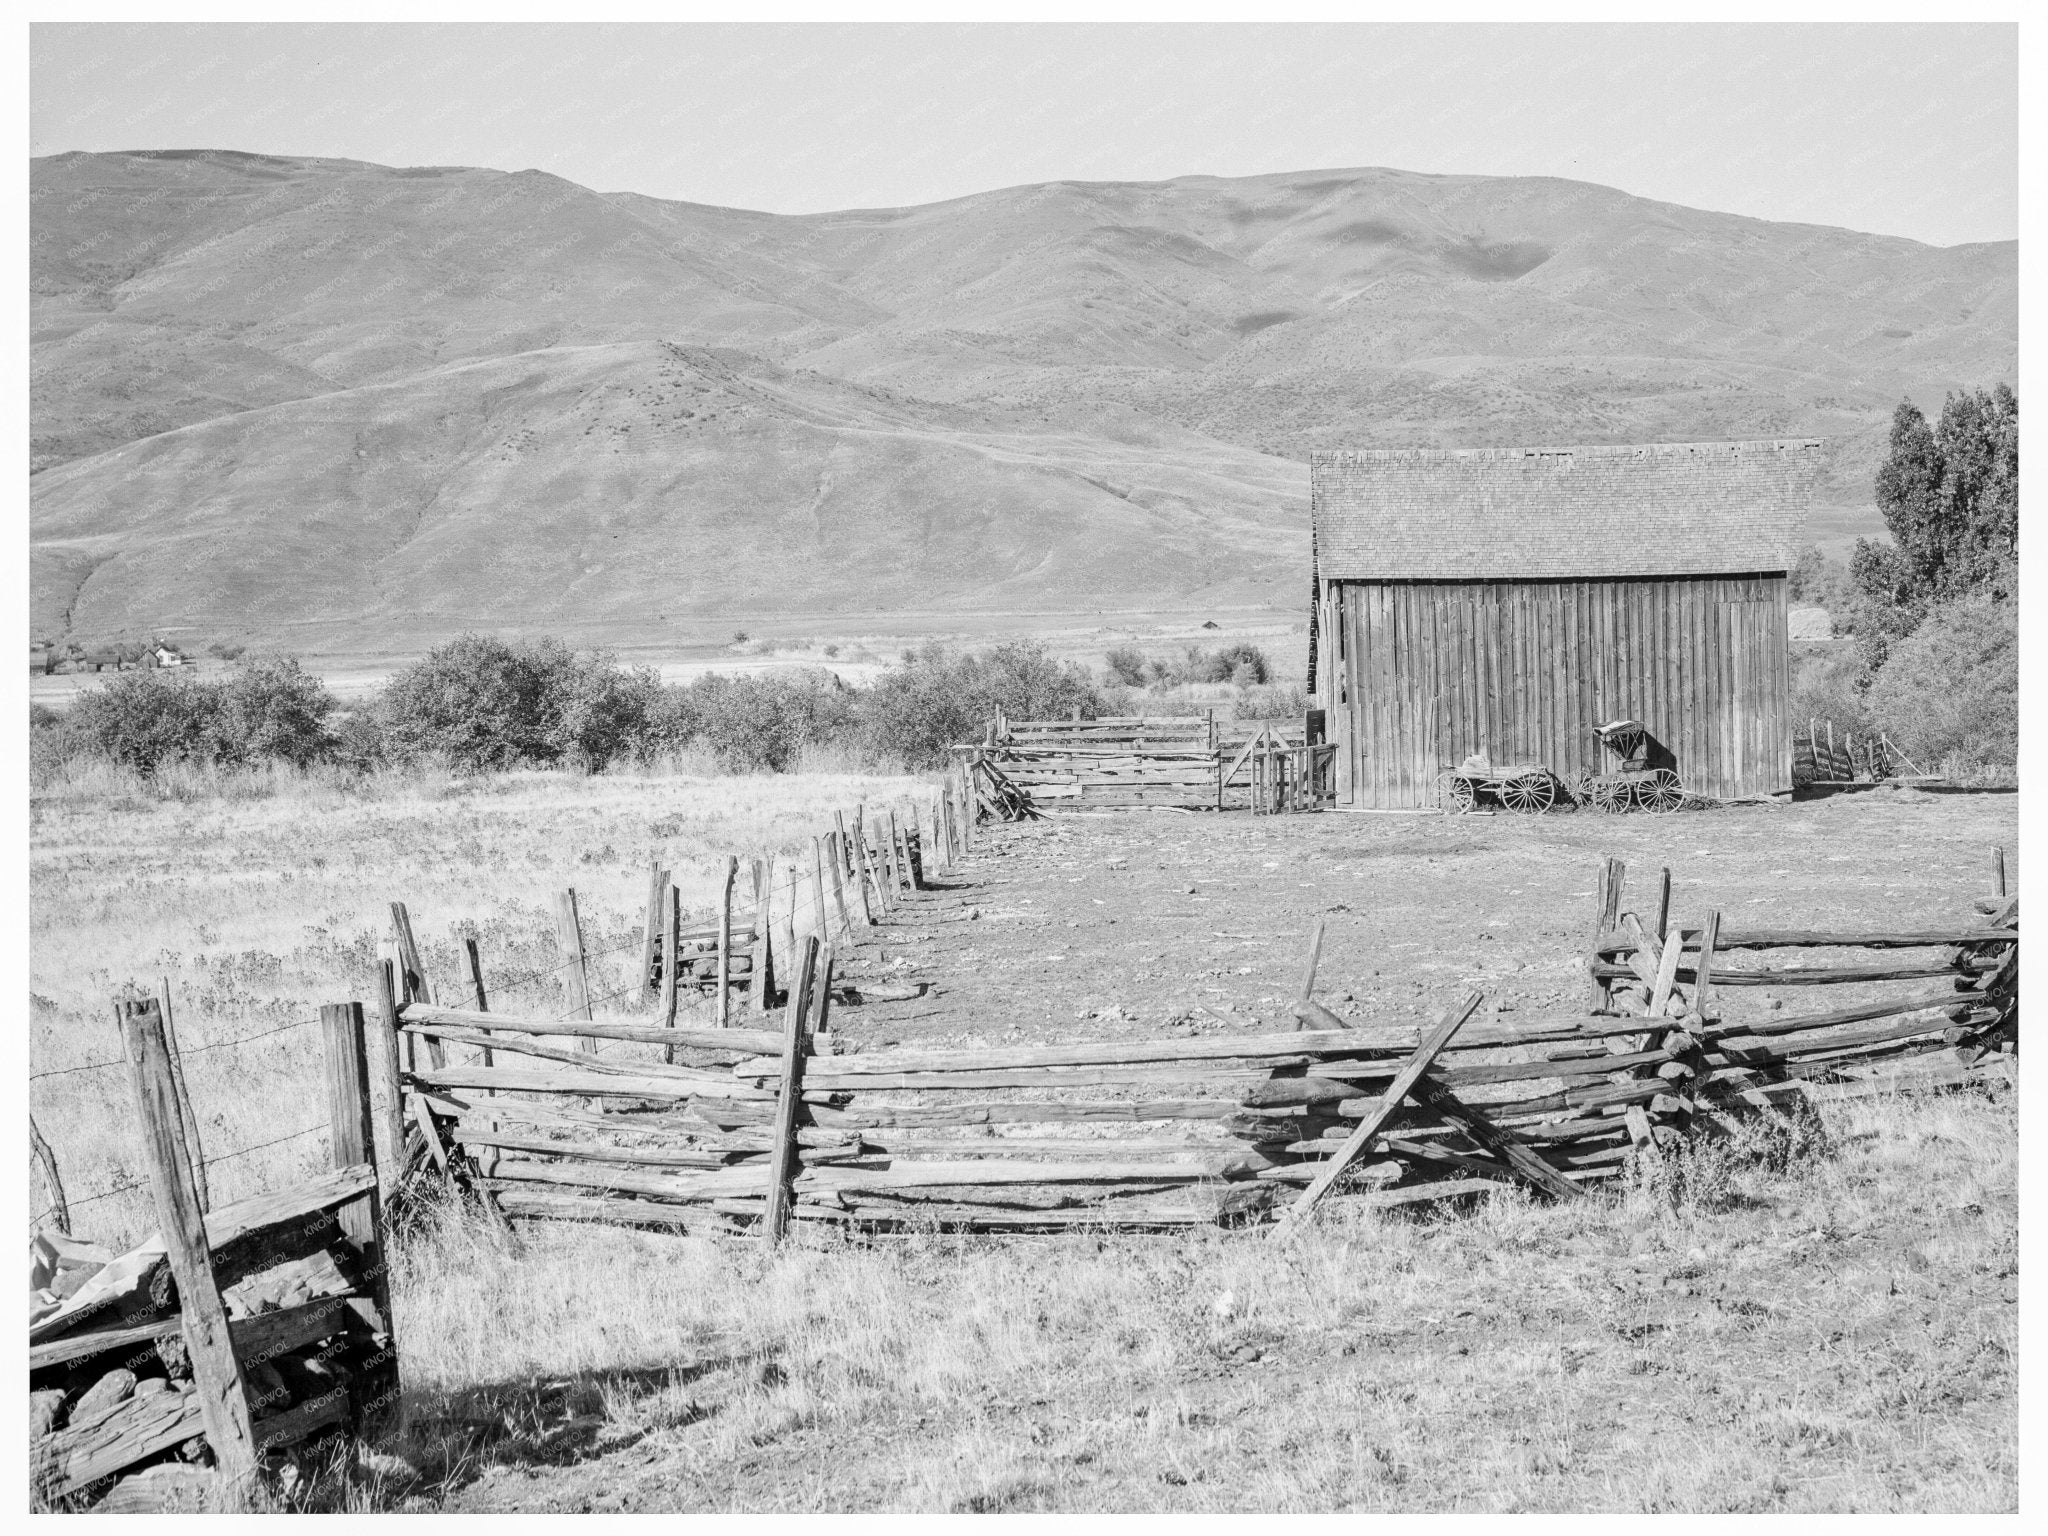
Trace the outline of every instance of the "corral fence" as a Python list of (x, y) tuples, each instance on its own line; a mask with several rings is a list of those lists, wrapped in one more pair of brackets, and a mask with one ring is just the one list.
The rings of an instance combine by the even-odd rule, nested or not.
[[(857, 927), (809, 933), (797, 944), (777, 1028), (681, 1030), (608, 1023), (589, 1027), (590, 1044), (639, 1048), (639, 1056), (577, 1054), (536, 1043), (563, 1024), (399, 1002), (397, 1029), (470, 1059), (414, 1067), (405, 1080), (412, 1104), (456, 1166), (509, 1216), (590, 1219), (777, 1238), (792, 1219), (866, 1230), (1041, 1231), (1086, 1226), (1296, 1223), (1334, 1186), (1378, 1205), (1447, 1199), (1515, 1183), (1569, 1199), (1706, 1123), (1786, 1100), (1960, 1084), (2004, 1075), (2017, 1042), (2017, 897), (1989, 897), (1983, 919), (1936, 931), (1744, 931), (1672, 922), (1668, 869), (1647, 912), (1623, 912), (1624, 866), (1605, 861), (1588, 961), (1588, 1012), (1532, 1024), (1474, 1020), (1483, 998), (1469, 993), (1428, 1028), (1358, 1026), (1313, 999), (1323, 931), (1315, 931), (1294, 1010), (1300, 1029), (1263, 1035), (846, 1053), (830, 1029), (837, 947), (859, 940)], [(1843, 1007), (1739, 1023), (1722, 1018), (1721, 988), (1920, 984)], [(517, 1066), (490, 1065), (486, 1049), (520, 1054)]]
[(1012, 721), (999, 712), (987, 722), (981, 744), (954, 748), (956, 759), (981, 765), (980, 777), (1004, 813), (1023, 817), (1045, 808), (1104, 808), (1250, 809), (1264, 813), (1314, 809), (1334, 802), (1335, 745), (1324, 742), (1324, 711), (1311, 710), (1292, 721), (1219, 723), (1212, 709), (1198, 715), (1082, 718), (1078, 711), (1068, 720)]

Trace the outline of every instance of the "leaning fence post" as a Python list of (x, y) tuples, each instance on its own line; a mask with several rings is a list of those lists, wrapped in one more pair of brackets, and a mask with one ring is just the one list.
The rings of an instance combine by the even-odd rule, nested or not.
[(117, 1004), (161, 1235), (178, 1290), (180, 1321), (205, 1433), (233, 1510), (248, 1509), (257, 1470), (257, 1452), (243, 1375), (232, 1345), (187, 1152), (178, 1132), (177, 1100), (158, 1003), (152, 999)]
[(762, 1238), (770, 1248), (779, 1243), (786, 1230), (797, 1162), (797, 1126), (806, 1042), (804, 1031), (819, 953), (817, 937), (806, 937), (797, 961), (785, 1013), (785, 1036), (779, 1095), (771, 1143), (770, 1181), (762, 1225)]
[(46, 1214), (55, 1215), (57, 1230), (70, 1235), (71, 1227), (67, 1201), (54, 1152), (37, 1127), (31, 1114), (29, 1121), (32, 1154), (41, 1166), (53, 1204)]
[[(431, 1004), (434, 1000), (405, 903), (396, 901), (390, 904), (399, 963), (400, 997), (402, 1002), (419, 1002)], [(439, 1069), (445, 1066), (445, 1051), (438, 1037), (428, 1036), (424, 1040), (429, 1067)]]
[(812, 840), (813, 846), (813, 868), (812, 875), (815, 930), (822, 943), (826, 941), (830, 932), (830, 921), (826, 899), (826, 860), (823, 838), (814, 836)]
[(202, 1213), (211, 1208), (209, 1189), (201, 1136), (189, 1094), (180, 1051), (176, 1040), (171, 1001), (171, 989), (169, 977), (161, 977), (158, 997), (169, 1061), (180, 1113), (180, 1121), (192, 1167), (197, 1195)]
[(829, 857), (832, 903), (837, 915), (839, 933), (845, 941), (852, 942), (853, 928), (844, 890), (845, 881), (843, 872), (845, 849), (841, 833), (836, 830), (827, 834), (824, 840)]
[[(369, 1054), (363, 1008), (359, 1002), (323, 1005), (320, 1011), (324, 1040), (332, 1167), (339, 1169), (363, 1163), (377, 1170), (369, 1079)], [(384, 1336), (383, 1349), (394, 1364), (388, 1372), (380, 1371), (374, 1383), (397, 1385), (395, 1325), (392, 1312), (382, 1202), (376, 1187), (339, 1208), (334, 1215), (344, 1236), (362, 1258), (376, 1315), (371, 1327)], [(372, 1379), (351, 1383), (352, 1419), (362, 1425), (382, 1394), (371, 1390)]]
[[(1327, 918), (1319, 918), (1313, 934), (1299, 995), (1300, 1001), (1305, 1002), (1312, 1000), (1326, 928)], [(1305, 1028), (1306, 1024), (1298, 1012), (1296, 1022), (1297, 1030)]]
[[(556, 896), (556, 919), (558, 946), (563, 959), (563, 968), (570, 1006), (564, 1017), (589, 1022), (593, 1017), (590, 1003), (586, 955), (580, 925), (576, 894), (572, 888), (566, 888)], [(580, 1035), (577, 1048), (587, 1053), (596, 1053), (597, 1042), (594, 1036)]]
[[(887, 910), (881, 895), (879, 880), (871, 869), (863, 833), (864, 808), (857, 807), (850, 835), (857, 890), (861, 904), (865, 926), (873, 927), (877, 924), (876, 909)], [(873, 899), (869, 898), (871, 886), (873, 891)]]
[(399, 1020), (393, 970), (388, 962), (377, 966), (378, 1005), (374, 1032), (376, 1045), (367, 1052), (369, 1071), (383, 1102), (382, 1114), (385, 1136), (385, 1152), (377, 1164), (381, 1196), (387, 1204), (394, 1198), (405, 1167), (404, 1100), (400, 1069)]
[(1992, 846), (1991, 853), (1993, 872), (1993, 893), (1996, 897), (2005, 898), (2008, 894), (2006, 863), (2004, 850), (2002, 844)]

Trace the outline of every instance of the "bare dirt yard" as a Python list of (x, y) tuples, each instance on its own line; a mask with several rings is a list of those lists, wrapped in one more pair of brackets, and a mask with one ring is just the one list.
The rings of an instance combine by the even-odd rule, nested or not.
[[(2017, 1507), (2017, 1094), (1837, 1103), (1685, 1156), (1676, 1188), (1623, 1180), (1564, 1210), (1507, 1189), (1453, 1210), (1332, 1203), (1297, 1243), (1277, 1244), (1257, 1230), (971, 1238), (933, 1233), (864, 1240), (804, 1226), (772, 1257), (755, 1242), (562, 1223), (506, 1234), (459, 1206), (433, 1213), (398, 1246), (395, 1306), (408, 1402), (405, 1430), (361, 1455), (310, 1460), (283, 1499), (291, 1508), (486, 1511), (673, 1510), (2011, 1510)], [(1599, 858), (1628, 861), (1627, 909), (1647, 909), (1659, 865), (1672, 868), (1676, 917), (1776, 927), (1949, 926), (1989, 889), (1989, 847), (2002, 844), (2017, 889), (2017, 796), (1884, 790), (1805, 803), (1652, 817), (1103, 813), (986, 829), (983, 847), (861, 944), (849, 975), (926, 981), (917, 1000), (834, 1009), (843, 1049), (1286, 1029), (1313, 923), (1328, 920), (1317, 997), (1360, 1021), (1412, 1022), (1475, 987), (1514, 1023), (1580, 1010)], [(386, 898), (407, 896), (428, 925), (428, 970), (454, 965), (448, 922), (472, 922), (506, 969), (547, 963), (546, 895), (565, 881), (591, 889), (600, 939), (630, 941), (648, 856), (672, 857), (691, 903), (710, 885), (713, 852), (797, 848), (815, 808), (906, 792), (903, 781), (561, 781), (529, 776), (366, 806), (345, 796), (243, 804), (43, 806), (33, 818), (35, 1065), (44, 1070), (103, 1054), (100, 998), (120, 981), (162, 970), (197, 995), (179, 1021), (189, 1047), (283, 1028), (312, 1001), (360, 994)], [(250, 1058), (199, 1113), (226, 1146), (318, 1119), (317, 1080), (288, 1030), (208, 1059)], [(90, 1188), (125, 1175), (118, 1088), (84, 1070), (38, 1083), (37, 1116)], [(264, 1188), (319, 1150), (305, 1142), (225, 1165)], [(1814, 1007), (1809, 989), (1725, 988), (1726, 1010)]]
[[(809, 1231), (773, 1261), (744, 1243), (555, 1226), (507, 1243), (473, 1220), (453, 1220), (415, 1249), (405, 1311), (418, 1417), (400, 1455), (326, 1493), (343, 1504), (470, 1510), (864, 1509), (1009, 1510), (1993, 1510), (2016, 1506), (2017, 1200), (2014, 1098), (1846, 1103), (1693, 1156), (1677, 1204), (1639, 1183), (1561, 1211), (1506, 1192), (1458, 1213), (1331, 1211), (1304, 1242), (1283, 1248), (1257, 1233), (859, 1240)], [(1988, 847), (2014, 843), (2016, 797), (1888, 792), (1671, 817), (1073, 816), (998, 830), (961, 873), (883, 932), (855, 969), (929, 981), (919, 1001), (842, 1011), (846, 1047), (1286, 1028), (1311, 924), (1329, 919), (1318, 994), (1359, 1019), (1400, 1020), (1475, 986), (1513, 1016), (1579, 1009), (1598, 858), (1627, 859), (1637, 907), (1667, 863), (1681, 920), (1718, 908), (1749, 926), (1943, 925), (1988, 889)], [(1783, 1003), (1758, 989), (1728, 989), (1731, 1009)]]

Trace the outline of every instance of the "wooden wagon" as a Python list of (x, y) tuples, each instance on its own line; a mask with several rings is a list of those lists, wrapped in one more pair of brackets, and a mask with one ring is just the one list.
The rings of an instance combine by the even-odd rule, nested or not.
[(1638, 809), (1658, 813), (1680, 811), (1688, 802), (1687, 792), (1676, 770), (1675, 758), (1652, 737), (1640, 721), (1623, 718), (1592, 729), (1603, 745), (1621, 761), (1615, 771), (1604, 773), (1583, 772), (1568, 786), (1575, 801), (1613, 814)]
[(1436, 788), (1437, 807), (1447, 812), (1468, 812), (1476, 810), (1484, 799), (1509, 810), (1534, 814), (1549, 810), (1558, 800), (1559, 782), (1547, 767), (1539, 764), (1492, 765), (1476, 755), (1439, 773)]

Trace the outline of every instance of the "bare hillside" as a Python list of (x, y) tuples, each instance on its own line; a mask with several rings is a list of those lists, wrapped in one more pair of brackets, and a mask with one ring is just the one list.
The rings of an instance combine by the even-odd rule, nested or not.
[(220, 153), (63, 154), (30, 164), (35, 617), (41, 631), (91, 637), (165, 627), (279, 636), (367, 610), (369, 635), (399, 645), (445, 623), (564, 623), (585, 615), (655, 634), (677, 619), (1006, 604), (1061, 610), (1293, 601), (1305, 540), (1306, 454), (1317, 446), (1629, 441), (1820, 433), (1835, 443), (1820, 536), (1872, 529), (1867, 490), (1891, 405), (2016, 375), (2016, 244), (1953, 247), (1690, 210), (1571, 181), (1356, 170), (1141, 184), (1045, 183), (914, 208), (782, 216), (592, 191), (549, 175)]

